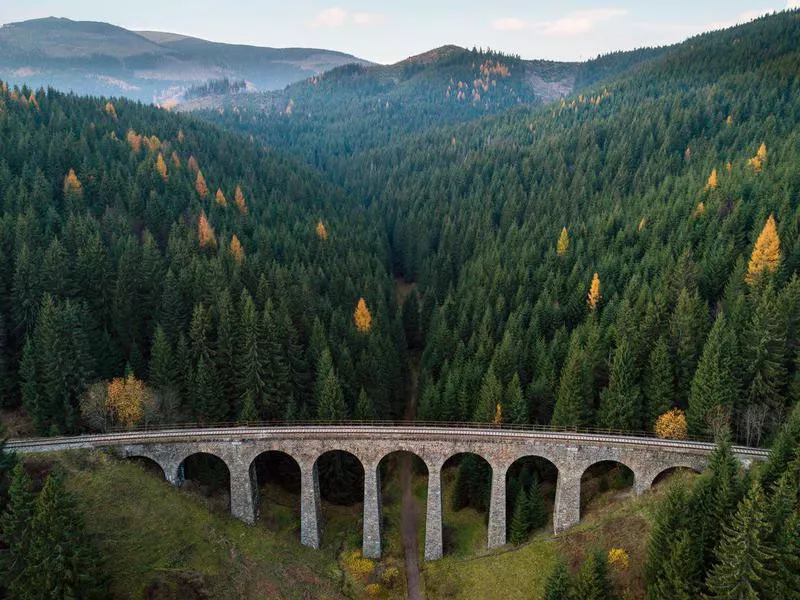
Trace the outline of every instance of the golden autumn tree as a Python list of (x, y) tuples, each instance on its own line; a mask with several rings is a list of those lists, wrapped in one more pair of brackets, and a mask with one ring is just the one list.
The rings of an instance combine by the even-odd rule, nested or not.
[(31, 92), (28, 99), (28, 103), (34, 108), (38, 111), (40, 111), (40, 107), (38, 102), (33, 92)]
[(659, 416), (655, 424), (654, 429), (656, 436), (663, 439), (686, 439), (688, 432), (688, 427), (684, 411), (677, 409), (672, 409)]
[(200, 171), (198, 163), (196, 159), (193, 155), (191, 155), (188, 160), (187, 166), (190, 172), (194, 174), (198, 173)]
[(161, 153), (159, 153), (157, 157), (155, 166), (156, 170), (163, 180), (166, 181), (168, 180), (167, 166)]
[(361, 297), (354, 312), (354, 322), (357, 330), (361, 333), (367, 333), (371, 330), (372, 324), (372, 317), (370, 312), (363, 297)]
[(497, 403), (493, 420), (493, 424), (497, 425), (501, 425), (503, 417), (502, 416), (502, 407), (500, 403)]
[(132, 427), (139, 423), (142, 419), (146, 410), (154, 405), (154, 395), (147, 387), (131, 373), (124, 378), (114, 378), (108, 385), (106, 399), (107, 410), (112, 422), (127, 427)]
[(227, 204), (227, 200), (221, 188), (218, 188), (218, 189), (215, 194), (215, 199), (216, 203), (222, 206), (226, 206)]
[(638, 232), (642, 232), (644, 229), (646, 225), (647, 221), (646, 217), (642, 217), (640, 220), (637, 228)]
[(73, 168), (70, 169), (64, 180), (63, 191), (65, 197), (71, 195), (79, 196), (82, 195), (82, 185), (77, 177)]
[(243, 264), (245, 257), (245, 253), (243, 248), (238, 237), (234, 234), (231, 239), (229, 247), (230, 252), (237, 264)]
[(142, 139), (143, 144), (144, 144), (149, 152), (153, 152), (158, 151), (161, 147), (161, 140), (155, 135), (148, 136), (150, 137), (144, 136)]
[(744, 280), (750, 285), (753, 285), (759, 281), (765, 271), (770, 272), (775, 272), (779, 266), (780, 260), (780, 242), (774, 217), (771, 213), (757, 239), (748, 265), (748, 270)]
[(181, 167), (181, 161), (179, 156), (176, 151), (173, 151), (171, 155), (171, 160), (173, 164), (176, 169)]
[(705, 213), (705, 207), (704, 202), (700, 201), (696, 207), (693, 213), (693, 218), (698, 218)]
[(713, 168), (708, 178), (707, 183), (705, 189), (707, 191), (716, 189), (718, 186), (718, 177), (716, 168)]
[(104, 109), (105, 111), (112, 119), (117, 120), (117, 114), (114, 106), (112, 102), (108, 101), (105, 106)]
[(766, 146), (764, 142), (762, 142), (755, 156), (754, 156), (748, 160), (748, 164), (754, 167), (754, 169), (757, 173), (761, 171), (763, 167), (764, 162), (767, 157), (767, 150)]
[(141, 150), (142, 140), (142, 136), (138, 134), (132, 129), (126, 133), (126, 138), (134, 153), (138, 155)]
[(202, 211), (198, 219), (198, 237), (201, 248), (212, 248), (216, 247), (216, 242), (215, 233), (204, 211)]
[(248, 214), (248, 209), (244, 195), (240, 185), (237, 185), (235, 191), (234, 202), (241, 214), (246, 215)]
[(319, 220), (316, 226), (316, 234), (318, 238), (324, 241), (328, 239), (328, 235), (327, 230), (323, 222)]
[(587, 304), (590, 310), (594, 311), (597, 307), (602, 297), (600, 289), (600, 281), (598, 273), (595, 272), (592, 279), (587, 297)]
[(558, 256), (565, 256), (569, 248), (570, 239), (569, 238), (568, 232), (566, 227), (563, 227), (559, 237), (557, 243), (556, 251)]
[(195, 187), (197, 192), (202, 199), (206, 198), (208, 194), (208, 188), (204, 177), (202, 171), (198, 171), (196, 176)]

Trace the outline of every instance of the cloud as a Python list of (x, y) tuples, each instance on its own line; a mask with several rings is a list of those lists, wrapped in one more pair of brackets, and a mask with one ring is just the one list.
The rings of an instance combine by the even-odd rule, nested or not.
[(628, 10), (620, 8), (604, 8), (576, 11), (569, 13), (563, 18), (552, 21), (545, 21), (533, 23), (532, 28), (543, 35), (557, 37), (569, 37), (587, 33), (595, 29), (598, 24), (613, 18), (628, 15)]
[(492, 24), (493, 29), (506, 32), (513, 31), (521, 31), (529, 27), (528, 23), (522, 19), (515, 17), (507, 17), (503, 18), (499, 18), (494, 20)]
[(786, 7), (786, 9), (793, 9), (800, 8), (800, 0), (787, 0)]
[(374, 13), (358, 12), (353, 14), (352, 21), (356, 26), (374, 26), (382, 24), (386, 21), (385, 15)]
[(340, 27), (345, 24), (347, 16), (347, 12), (343, 9), (339, 7), (331, 7), (318, 12), (315, 19), (312, 24), (312, 27), (319, 28), (333, 28)]

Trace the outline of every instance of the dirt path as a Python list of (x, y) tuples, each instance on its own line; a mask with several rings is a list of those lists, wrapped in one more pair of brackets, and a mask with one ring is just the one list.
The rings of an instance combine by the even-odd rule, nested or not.
[[(418, 559), (419, 555), (417, 534), (420, 518), (412, 493), (413, 469), (413, 460), (411, 455), (403, 454), (400, 461), (400, 473), (402, 492), (401, 521), (401, 533), (404, 551), (405, 568), (407, 583), (408, 600), (422, 600), (424, 596)], [(419, 351), (410, 352), (409, 361), (409, 386), (404, 417), (405, 421), (412, 421), (416, 419), (418, 379), (420, 355)]]

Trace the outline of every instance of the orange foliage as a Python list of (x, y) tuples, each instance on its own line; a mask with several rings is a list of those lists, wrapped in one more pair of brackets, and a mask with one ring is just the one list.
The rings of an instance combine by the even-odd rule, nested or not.
[(197, 161), (195, 157), (193, 155), (189, 157), (188, 161), (187, 166), (190, 172), (194, 174), (198, 173), (200, 169)]
[(106, 401), (108, 413), (111, 415), (112, 421), (127, 427), (135, 426), (142, 419), (145, 407), (154, 403), (153, 393), (139, 380), (133, 374), (129, 374), (126, 378), (114, 378), (108, 385)]
[(316, 226), (316, 234), (319, 239), (323, 240), (327, 240), (328, 234), (324, 223), (320, 220)]
[(707, 183), (705, 189), (708, 190), (715, 190), (718, 186), (718, 177), (716, 168), (713, 168), (708, 178)]
[(227, 200), (224, 194), (220, 188), (218, 188), (215, 195), (215, 199), (216, 203), (222, 206), (226, 206), (227, 204)]
[(173, 151), (171, 155), (171, 160), (176, 169), (181, 167), (181, 162), (180, 158), (177, 153), (177, 152)]
[(235, 190), (235, 204), (241, 213), (244, 215), (248, 214), (248, 208), (241, 188), (238, 184)]
[(40, 107), (36, 98), (32, 91), (28, 99), (28, 103), (38, 111), (40, 111)]
[(198, 171), (195, 183), (195, 187), (197, 192), (202, 199), (206, 198), (208, 194), (208, 188), (202, 172)]
[(683, 439), (687, 438), (688, 428), (684, 412), (678, 409), (673, 409), (658, 417), (654, 427), (655, 432), (657, 437), (664, 439)]
[(65, 175), (63, 190), (65, 196), (72, 194), (78, 195), (82, 194), (82, 185), (76, 175), (75, 171), (71, 168), (66, 176)]
[(211, 248), (216, 247), (216, 242), (215, 233), (212, 226), (210, 224), (204, 211), (202, 211), (198, 220), (198, 236), (201, 249), (202, 248), (210, 247)]
[(371, 330), (372, 322), (372, 317), (363, 297), (358, 301), (354, 314), (354, 322), (357, 330), (361, 333), (367, 333)]
[(114, 106), (112, 102), (108, 101), (105, 106), (105, 112), (115, 120), (117, 120), (117, 114)]
[(745, 277), (745, 281), (750, 285), (756, 284), (765, 271), (770, 272), (775, 272), (779, 266), (780, 258), (780, 242), (774, 217), (770, 214), (755, 244), (748, 266), (748, 271)]
[(165, 162), (161, 153), (159, 153), (157, 157), (156, 164), (155, 166), (156, 170), (164, 181), (168, 180), (167, 166)]
[(158, 151), (161, 147), (161, 141), (157, 136), (153, 135), (149, 137), (145, 136), (141, 139), (143, 143), (149, 152), (154, 152)]
[(238, 237), (234, 234), (231, 239), (229, 247), (230, 252), (237, 264), (243, 264), (245, 257), (245, 253), (243, 248)]
[(594, 311), (597, 307), (602, 297), (600, 290), (600, 280), (598, 275), (599, 274), (595, 272), (593, 276), (589, 291), (587, 297), (587, 304), (590, 310)]
[(132, 149), (135, 154), (139, 154), (141, 150), (142, 140), (142, 136), (138, 134), (132, 129), (127, 132), (126, 138)]

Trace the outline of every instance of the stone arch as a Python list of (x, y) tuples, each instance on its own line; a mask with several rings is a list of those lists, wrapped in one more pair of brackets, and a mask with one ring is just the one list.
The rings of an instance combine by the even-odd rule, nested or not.
[(155, 474), (160, 474), (160, 477), (166, 481), (167, 479), (164, 467), (155, 459), (149, 456), (136, 454), (137, 455), (130, 455), (125, 457), (125, 461), (137, 464), (146, 471)]
[[(205, 449), (197, 449), (186, 454), (179, 463), (177, 479), (181, 485), (186, 485), (186, 479), (198, 483), (198, 490), (203, 496), (214, 497), (222, 503), (226, 504), (229, 510), (231, 506), (231, 485), (234, 472), (228, 462), (216, 453), (210, 452)], [(224, 493), (224, 497), (217, 497), (217, 492)]]
[[(508, 467), (505, 475), (506, 497), (506, 527), (508, 539), (510, 540), (512, 522), (516, 505), (519, 500), (519, 494), (520, 488), (528, 491), (523, 493), (529, 494), (535, 476), (540, 491), (540, 495), (545, 506), (547, 522), (543, 524), (533, 527), (532, 531), (548, 524), (552, 525), (559, 471), (558, 465), (549, 458), (536, 454), (526, 454), (516, 458)], [(529, 497), (525, 495), (525, 501), (530, 503)]]
[(613, 490), (617, 490), (618, 494), (634, 493), (634, 483), (636, 475), (636, 469), (617, 457), (609, 457), (589, 463), (583, 470), (580, 477), (580, 518), (582, 518), (588, 505), (597, 497)]
[(647, 475), (645, 479), (641, 483), (643, 491), (656, 485), (671, 474), (680, 471), (690, 471), (698, 474), (702, 471), (698, 466), (687, 463), (677, 464), (661, 468)]
[[(355, 519), (352, 515), (352, 506), (365, 503), (365, 482), (370, 472), (376, 472), (377, 465), (368, 465), (358, 456), (348, 450), (338, 447), (333, 447), (327, 449), (316, 457), (312, 467), (318, 482), (318, 488), (320, 492), (320, 498), (326, 500), (321, 505), (321, 522), (342, 518), (355, 523)], [(320, 539), (325, 539), (323, 533)]]
[[(427, 496), (428, 481), (430, 476), (430, 470), (426, 461), (420, 454), (408, 449), (402, 448), (385, 453), (379, 460), (377, 466), (378, 479), (377, 484), (380, 495), (380, 506), (382, 507), (386, 504), (399, 504), (404, 514), (403, 519), (408, 518), (413, 519), (415, 532), (424, 526), (427, 506), (423, 505), (421, 511), (417, 513), (413, 498), (414, 494), (413, 490), (415, 473), (421, 475), (424, 468), (425, 488), (425, 496)], [(399, 485), (392, 495), (387, 489), (386, 483), (394, 468)], [(404, 503), (410, 500), (404, 496), (404, 491), (407, 484), (411, 492), (411, 503), (408, 507)], [(412, 551), (416, 553), (417, 539), (416, 533), (412, 539), (408, 539), (408, 543), (412, 545)], [(381, 513), (380, 533), (384, 531), (383, 513)], [(391, 464), (393, 458), (398, 460)]]
[(450, 488), (450, 493), (442, 495), (443, 508), (442, 515), (442, 553), (469, 555), (481, 550), (489, 545), (490, 532), (489, 517), (492, 508), (493, 484), (496, 467), (484, 454), (468, 449), (448, 454), (441, 462), (440, 471), (442, 490)]
[[(291, 523), (298, 528), (300, 523), (301, 489), (302, 476), (300, 462), (288, 452), (282, 449), (269, 447), (260, 450), (249, 462), (248, 469), (252, 487), (252, 495), (255, 507), (254, 516), (267, 522), (267, 527), (279, 527), (283, 524)], [(274, 496), (271, 501), (266, 501), (263, 488), (268, 484)]]

